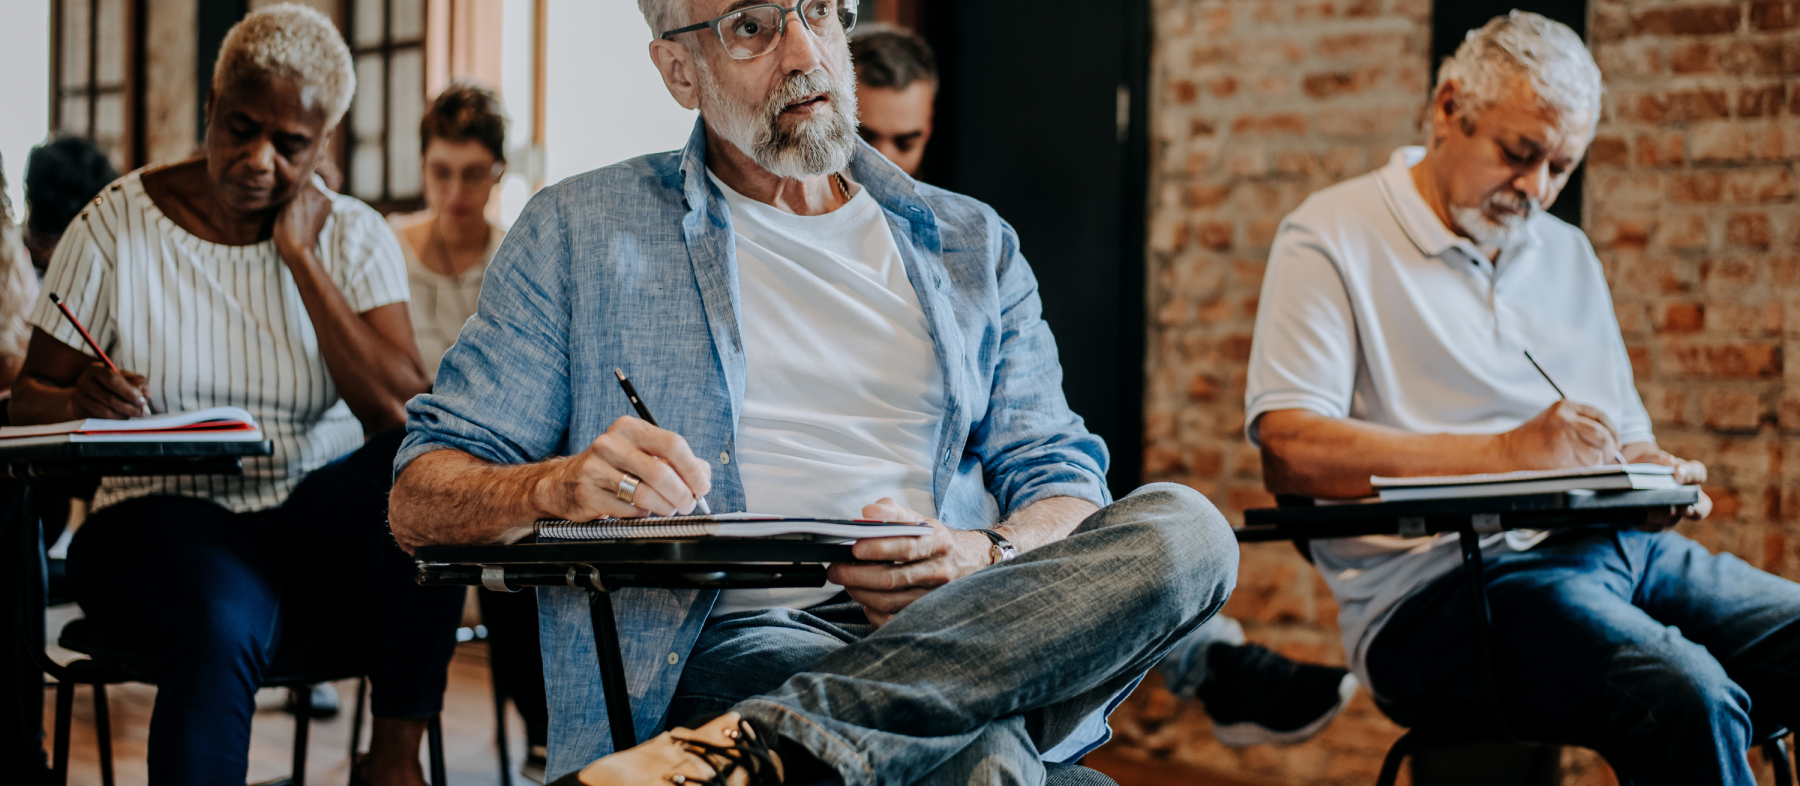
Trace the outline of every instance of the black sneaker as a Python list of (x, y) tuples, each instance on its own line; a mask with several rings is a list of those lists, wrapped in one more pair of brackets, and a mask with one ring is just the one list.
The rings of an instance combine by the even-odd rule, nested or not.
[(1214, 722), (1213, 733), (1224, 746), (1241, 747), (1262, 744), (1290, 745), (1309, 739), (1322, 731), (1352, 698), (1360, 682), (1346, 669), (1299, 663), (1257, 645), (1218, 643), (1208, 648), (1206, 677), (1195, 692)]

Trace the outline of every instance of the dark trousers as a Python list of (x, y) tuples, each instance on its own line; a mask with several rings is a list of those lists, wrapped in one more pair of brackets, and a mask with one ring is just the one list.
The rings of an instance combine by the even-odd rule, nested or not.
[[(1593, 748), (1611, 763), (1622, 784), (1756, 784), (1745, 755), (1752, 742), (1780, 726), (1800, 727), (1800, 584), (1757, 570), (1731, 554), (1715, 554), (1682, 535), (1591, 527), (1557, 532), (1532, 550), (1489, 557), (1484, 563), (1507, 714), (1518, 734)], [(1488, 713), (1466, 581), (1460, 570), (1424, 588), (1400, 605), (1368, 650), (1367, 667), (1375, 692), (1393, 702), (1397, 710), (1437, 717), (1482, 718)]]
[(150, 784), (216, 784), (240, 786), (245, 782), (254, 694), (283, 640), (354, 625), (366, 644), (374, 716), (415, 719), (440, 712), (464, 594), (460, 587), (418, 587), (412, 560), (394, 543), (385, 523), (393, 460), (403, 433), (396, 431), (375, 437), (361, 449), (310, 474), (278, 509), (239, 514), (199, 499), (163, 496), (134, 499), (99, 511), (78, 531), (70, 548), (69, 577), (76, 599), (91, 618), (141, 631), (159, 644), (158, 691), (151, 722), (148, 759)]

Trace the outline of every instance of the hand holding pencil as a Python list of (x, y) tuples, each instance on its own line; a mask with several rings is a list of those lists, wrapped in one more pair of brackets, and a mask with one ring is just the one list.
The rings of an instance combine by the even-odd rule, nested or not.
[(77, 379), (69, 402), (71, 419), (93, 418), (122, 419), (150, 415), (148, 379), (142, 375), (119, 369), (59, 297), (51, 292), (48, 296), (80, 334), (98, 360), (87, 365)]

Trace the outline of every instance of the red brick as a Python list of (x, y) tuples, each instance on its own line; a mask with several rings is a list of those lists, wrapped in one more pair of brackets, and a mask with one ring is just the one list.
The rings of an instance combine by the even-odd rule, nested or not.
[(1785, 90), (1779, 85), (1750, 88), (1739, 90), (1737, 110), (1738, 117), (1772, 117), (1780, 115), (1785, 99)]
[(1684, 137), (1677, 133), (1659, 137), (1648, 134), (1638, 134), (1634, 140), (1636, 165), (1647, 167), (1668, 166), (1681, 166), (1684, 162)]
[(1725, 122), (1699, 124), (1689, 131), (1689, 146), (1694, 160), (1701, 162), (1728, 162), (1748, 160), (1751, 156), (1751, 143), (1749, 130), (1741, 124)]
[(1733, 4), (1725, 5), (1688, 6), (1653, 10), (1634, 15), (1631, 21), (1631, 30), (1633, 34), (1676, 35), (1704, 35), (1734, 32), (1738, 27), (1741, 15), (1739, 7)]
[(1669, 65), (1672, 72), (1681, 74), (1711, 73), (1719, 69), (1719, 54), (1708, 42), (1696, 42), (1673, 47), (1669, 53)]
[(1701, 403), (1702, 417), (1707, 426), (1718, 430), (1741, 431), (1755, 431), (1760, 424), (1766, 410), (1759, 397), (1752, 393), (1731, 391), (1709, 390), (1702, 396)]
[(1642, 248), (1647, 245), (1651, 228), (1643, 221), (1615, 219), (1608, 218), (1597, 220), (1597, 230), (1590, 235), (1590, 239), (1597, 248)]
[(1324, 36), (1319, 39), (1315, 51), (1321, 57), (1374, 61), (1384, 58), (1398, 58), (1407, 54), (1410, 47), (1409, 35), (1402, 33), (1351, 33)]
[(1238, 90), (1238, 81), (1231, 77), (1221, 77), (1209, 81), (1207, 87), (1209, 92), (1220, 98), (1226, 98), (1236, 94)]
[(1219, 184), (1195, 185), (1189, 187), (1187, 191), (1188, 206), (1197, 209), (1204, 209), (1216, 207), (1225, 203), (1231, 194), (1232, 188), (1231, 184)]
[(1697, 332), (1704, 328), (1705, 305), (1698, 303), (1680, 302), (1666, 305), (1663, 310), (1658, 325), (1659, 332), (1670, 333)]
[(1286, 134), (1297, 135), (1305, 133), (1307, 124), (1304, 116), (1296, 113), (1279, 113), (1264, 115), (1241, 115), (1233, 121), (1232, 130), (1234, 134), (1257, 135), (1271, 135)]
[(1206, 118), (1195, 117), (1189, 119), (1189, 130), (1190, 136), (1198, 138), (1210, 137), (1214, 135), (1216, 131), (1214, 123)]
[(1232, 243), (1232, 227), (1229, 223), (1216, 221), (1201, 222), (1197, 227), (1197, 240), (1202, 246), (1217, 251), (1230, 250)]
[(1729, 341), (1669, 340), (1664, 343), (1663, 358), (1676, 375), (1691, 377), (1706, 377), (1716, 379), (1776, 379), (1782, 375), (1782, 354), (1779, 345), (1749, 341)]
[(1670, 248), (1681, 250), (1694, 250), (1707, 248), (1710, 244), (1710, 233), (1705, 219), (1699, 216), (1689, 216), (1679, 219), (1672, 219), (1666, 222), (1662, 240)]
[(1787, 167), (1757, 167), (1759, 168), (1727, 170), (1722, 176), (1724, 195), (1730, 201), (1740, 203), (1768, 203), (1789, 201), (1793, 196), (1792, 174)]
[(1759, 30), (1782, 30), (1800, 26), (1800, 0), (1759, 0), (1750, 4), (1750, 27)]
[(1183, 104), (1192, 103), (1198, 98), (1198, 89), (1194, 82), (1187, 80), (1175, 80), (1170, 86), (1173, 99), (1176, 103)]
[(1731, 43), (1718, 55), (1718, 68), (1726, 73), (1737, 75), (1745, 74), (1778, 75), (1782, 72), (1783, 46), (1775, 42), (1738, 40)]
[(1707, 259), (1702, 262), (1699, 269), (1701, 283), (1714, 293), (1720, 295), (1735, 294), (1758, 283), (1758, 265), (1745, 259), (1737, 258), (1727, 259)]
[(1595, 138), (1588, 149), (1587, 160), (1592, 166), (1626, 166), (1629, 162), (1629, 149), (1626, 143), (1622, 138), (1614, 136), (1601, 136)]
[(1151, 446), (1146, 448), (1143, 461), (1143, 472), (1153, 475), (1171, 472), (1178, 470), (1181, 464), (1181, 452), (1163, 446)]
[(1381, 8), (1380, 0), (1351, 0), (1345, 11), (1345, 16), (1349, 18), (1358, 18), (1371, 17), (1379, 15)]
[(1767, 248), (1771, 242), (1770, 219), (1766, 213), (1738, 213), (1727, 218), (1726, 239), (1728, 244), (1758, 248)]
[(1317, 125), (1319, 132), (1329, 136), (1346, 137), (1373, 136), (1390, 132), (1409, 118), (1408, 112), (1389, 107), (1375, 109), (1357, 110), (1320, 110), (1317, 116)]
[(1703, 171), (1675, 175), (1669, 180), (1668, 196), (1671, 201), (1678, 203), (1710, 203), (1719, 201), (1724, 189), (1724, 175), (1716, 171)]
[[(1668, 94), (1664, 99), (1665, 119), (1679, 121), (1725, 118), (1729, 116), (1729, 103), (1725, 92), (1717, 90), (1693, 90)], [(1660, 121), (1663, 117), (1658, 117), (1655, 122)]]

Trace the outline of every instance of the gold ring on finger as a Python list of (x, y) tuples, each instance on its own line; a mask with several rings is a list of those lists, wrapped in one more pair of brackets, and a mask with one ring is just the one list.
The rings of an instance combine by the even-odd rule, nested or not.
[(641, 479), (630, 473), (624, 473), (615, 492), (617, 497), (628, 504), (634, 504), (634, 497)]

